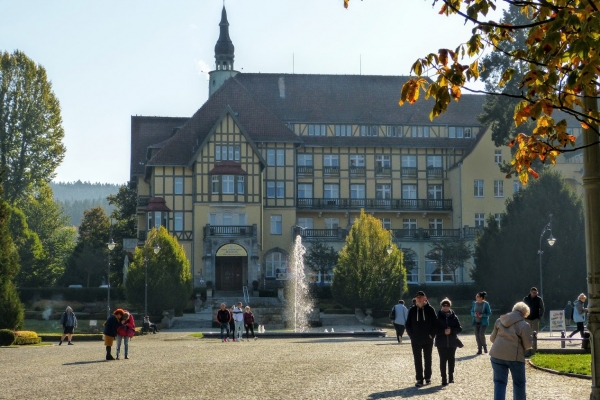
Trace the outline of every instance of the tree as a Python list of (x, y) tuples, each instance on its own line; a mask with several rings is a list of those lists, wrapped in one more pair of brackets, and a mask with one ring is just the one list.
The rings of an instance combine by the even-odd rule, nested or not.
[(320, 274), (323, 282), (326, 274), (332, 275), (333, 270), (338, 261), (338, 254), (333, 247), (329, 246), (322, 242), (312, 242), (304, 259), (306, 266), (313, 271)]
[[(393, 244), (390, 231), (383, 229), (381, 221), (361, 210), (361, 214), (352, 226), (346, 240), (346, 244), (339, 254), (338, 264), (335, 269), (331, 288), (334, 298), (340, 303), (349, 307), (358, 308), (374, 308), (387, 309), (391, 304), (395, 304), (398, 297), (407, 291), (406, 272), (402, 264), (403, 260), (402, 252)], [(387, 251), (390, 246), (392, 250), (390, 255)]]
[[(193, 290), (190, 263), (186, 256), (184, 248), (178, 242), (176, 238), (172, 237), (164, 227), (160, 227), (159, 230), (153, 229), (149, 232), (148, 237), (143, 248), (136, 248), (126, 281), (126, 293), (128, 301), (140, 310), (144, 307), (145, 294), (146, 261), (147, 259), (148, 303), (148, 311), (153, 315), (161, 315), (162, 311), (174, 308), (176, 313), (180, 313), (185, 308)], [(156, 255), (152, 249), (158, 244), (161, 251)]]
[[(2, 186), (0, 185), (0, 329), (17, 329), (21, 327), (24, 319), (24, 309), (13, 282), (19, 271), (18, 255), (17, 249), (12, 240), (9, 229), (10, 218), (11, 216), (9, 207), (4, 199)], [(2, 175), (0, 172), (0, 183)]]
[(62, 208), (53, 200), (53, 193), (49, 185), (43, 184), (40, 188), (18, 204), (25, 214), (29, 228), (38, 235), (43, 249), (43, 253), (37, 267), (37, 286), (54, 286), (63, 274), (67, 260), (75, 248), (77, 232), (73, 227), (68, 226), (68, 217), (64, 215)]
[[(97, 207), (85, 211), (81, 226), (79, 228), (79, 234), (75, 248), (71, 256), (69, 257), (61, 283), (65, 285), (72, 284), (80, 284), (85, 281), (86, 286), (98, 286), (105, 281), (108, 266), (109, 252), (107, 245), (110, 234), (110, 222), (109, 218), (105, 213), (102, 207)], [(110, 281), (113, 282), (112, 276), (115, 272), (115, 268), (110, 267), (111, 277)]]
[[(507, 201), (507, 207), (499, 226), (491, 215), (487, 222), (487, 226), (477, 240), (475, 248), (475, 266), (472, 272), (472, 277), (477, 286), (487, 291), (490, 298), (504, 311), (528, 293), (531, 286), (539, 286), (540, 278), (540, 261), (538, 252), (541, 241), (542, 247), (542, 269), (544, 288), (543, 296), (547, 309), (562, 309), (567, 300), (573, 300), (580, 292), (585, 292), (586, 280), (584, 227), (582, 201), (569, 190), (559, 173), (546, 171), (537, 180), (533, 181)], [(547, 243), (548, 234), (540, 238), (541, 231), (548, 222), (550, 213), (552, 216), (552, 233), (557, 242), (551, 247)], [(538, 200), (544, 198), (543, 203)]]
[(457, 283), (456, 271), (464, 266), (464, 263), (471, 258), (473, 250), (470, 243), (461, 238), (457, 240), (448, 239), (435, 242), (431, 245), (431, 249), (428, 254), (427, 258), (436, 262), (441, 274), (447, 274), (451, 273), (453, 276), (453, 281)]
[(55, 170), (63, 160), (66, 149), (62, 142), (64, 135), (59, 102), (52, 90), (52, 86), (43, 67), (36, 64), (23, 53), (17, 50), (12, 55), (6, 52), (0, 53), (0, 171), (6, 171), (4, 183), (5, 195), (8, 202), (12, 204), (26, 196), (37, 187), (51, 180), (55, 175)]
[[(111, 214), (111, 218), (115, 220), (115, 224), (112, 227), (112, 237), (116, 245), (111, 258), (115, 263), (115, 270), (119, 271), (123, 268), (117, 268), (118, 265), (122, 265), (125, 255), (123, 248), (123, 239), (133, 238), (137, 238), (137, 231), (136, 227), (137, 219), (137, 193), (127, 185), (122, 185), (119, 189), (118, 193), (107, 197), (107, 200), (110, 205), (115, 207)], [(122, 273), (117, 275), (115, 282), (122, 282)]]
[(30, 230), (27, 224), (25, 216), (23, 212), (17, 208), (9, 206), (11, 210), (11, 216), (9, 226), (14, 245), (16, 246), (19, 257), (20, 270), (16, 278), (16, 282), (19, 287), (35, 287), (42, 286), (43, 276), (43, 270), (40, 266), (43, 255), (43, 249), (40, 241), (36, 233)]

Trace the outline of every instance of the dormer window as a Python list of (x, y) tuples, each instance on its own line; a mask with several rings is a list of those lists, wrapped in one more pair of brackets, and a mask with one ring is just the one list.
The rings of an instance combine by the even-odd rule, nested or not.
[(147, 208), (146, 212), (147, 216), (147, 229), (148, 231), (154, 228), (158, 229), (161, 225), (168, 229), (168, 225), (169, 215), (170, 209), (166, 205), (164, 198), (160, 197), (153, 197), (149, 199)]

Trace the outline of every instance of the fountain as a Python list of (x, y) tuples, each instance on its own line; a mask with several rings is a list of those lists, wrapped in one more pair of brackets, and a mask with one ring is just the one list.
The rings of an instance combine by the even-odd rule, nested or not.
[(301, 236), (296, 234), (294, 245), (292, 251), (292, 267), (293, 279), (288, 280), (287, 284), (289, 297), (294, 300), (288, 303), (288, 315), (293, 315), (293, 322), (294, 332), (304, 332), (308, 331), (309, 325), (309, 315), (313, 312), (314, 302), (310, 294), (309, 288), (309, 284), (306, 278), (304, 262), (304, 256), (306, 249), (302, 243)]

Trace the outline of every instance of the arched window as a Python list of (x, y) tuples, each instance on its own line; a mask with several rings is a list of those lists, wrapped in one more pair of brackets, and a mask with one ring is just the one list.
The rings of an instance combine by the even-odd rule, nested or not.
[(279, 280), (288, 280), (288, 254), (284, 250), (279, 248), (275, 248), (267, 253), (265, 256), (265, 276), (268, 278), (275, 278)]

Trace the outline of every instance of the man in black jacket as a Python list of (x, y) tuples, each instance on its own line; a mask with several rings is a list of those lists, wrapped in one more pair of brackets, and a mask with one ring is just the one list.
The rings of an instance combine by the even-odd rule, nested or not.
[[(423, 386), (425, 379), (425, 384), (431, 384), (432, 366), (432, 352), (435, 334), (436, 334), (437, 316), (436, 312), (427, 300), (425, 293), (422, 291), (418, 291), (415, 296), (415, 305), (410, 308), (406, 322), (406, 331), (411, 340), (411, 344), (416, 372), (416, 387)], [(423, 359), (425, 364), (423, 369)]]
[(539, 332), (541, 318), (543, 317), (545, 312), (543, 299), (538, 296), (538, 291), (536, 287), (531, 287), (529, 295), (523, 298), (523, 302), (529, 306), (530, 310), (530, 314), (525, 320), (531, 327), (532, 331)]

